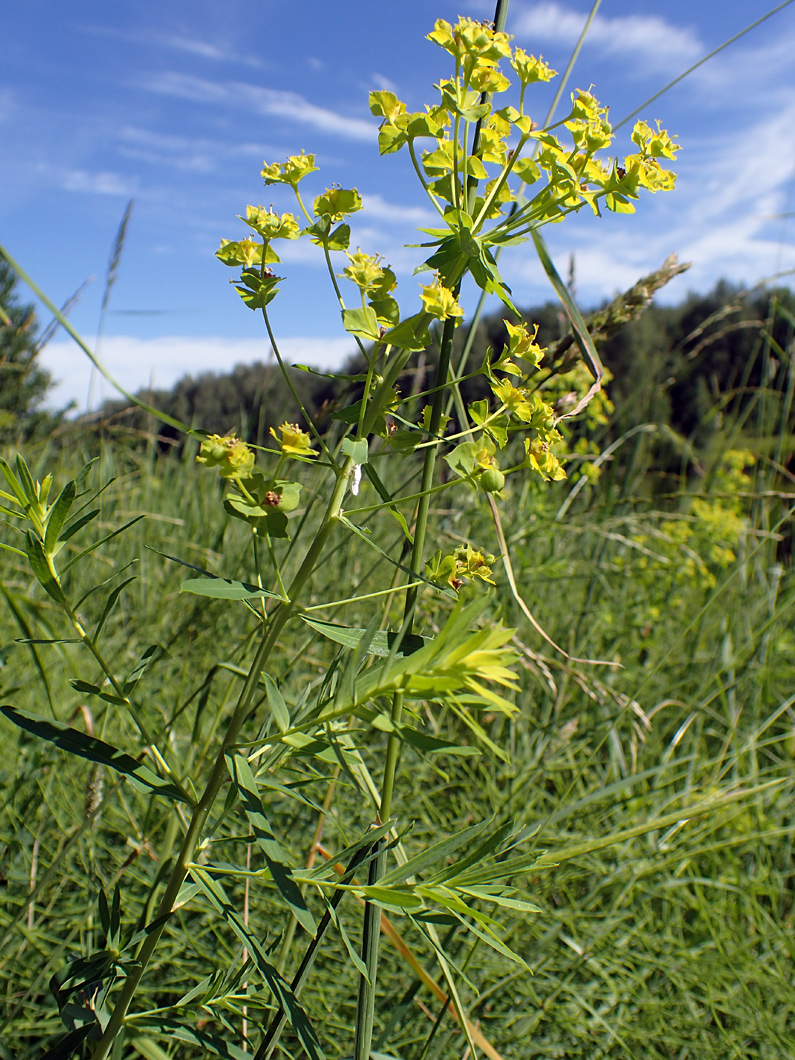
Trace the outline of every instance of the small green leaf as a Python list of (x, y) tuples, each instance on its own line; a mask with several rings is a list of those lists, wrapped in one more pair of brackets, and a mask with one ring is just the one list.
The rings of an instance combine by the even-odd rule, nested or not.
[[(200, 1030), (184, 1025), (173, 1019), (145, 1017), (135, 1021), (127, 1032), (128, 1036), (142, 1030), (161, 1034), (165, 1037), (198, 1046), (204, 1053), (221, 1057), (225, 1060), (251, 1060), (251, 1054), (205, 1030)], [(155, 1060), (147, 1052), (141, 1049), (141, 1044), (146, 1040), (133, 1037), (130, 1043), (148, 1060)]]
[(96, 738), (59, 722), (7, 705), (2, 705), (0, 712), (16, 725), (38, 737), (54, 744), (66, 752), (106, 766), (127, 777), (138, 790), (159, 794), (171, 800), (191, 804), (191, 800), (181, 788), (172, 782), (159, 777), (154, 772), (131, 756)]
[(137, 576), (132, 576), (123, 582), (110, 593), (95, 631), (93, 641), (97, 643), (104, 627), (121, 593), (126, 586), (136, 579)]
[(380, 327), (375, 311), (370, 306), (357, 309), (346, 309), (342, 311), (343, 328), (351, 334), (372, 341), (380, 341)]
[(276, 599), (281, 599), (280, 595), (253, 585), (234, 580), (218, 578), (211, 575), (204, 578), (189, 579), (182, 583), (180, 591), (213, 598), (232, 600), (247, 600), (264, 597)]
[(31, 475), (27, 464), (21, 454), (18, 454), (16, 460), (17, 475), (26, 496), (28, 503), (32, 505), (38, 502), (38, 497), (35, 483)]
[(60, 535), (60, 542), (63, 543), (68, 540), (97, 516), (100, 514), (100, 509), (93, 509), (69, 523)]
[(58, 581), (52, 571), (47, 560), (41, 541), (30, 529), (26, 534), (26, 552), (30, 566), (35, 576), (47, 593), (63, 607), (68, 607), (65, 595)]
[(397, 326), (387, 332), (382, 341), (401, 349), (412, 352), (424, 350), (432, 344), (428, 330), (429, 314), (422, 312), (400, 322)]
[(286, 732), (290, 726), (290, 716), (289, 711), (278, 687), (273, 678), (268, 674), (263, 672), (262, 677), (264, 681), (269, 705), (278, 729), (282, 733)]
[(45, 552), (51, 555), (55, 553), (60, 535), (76, 496), (76, 485), (74, 481), (69, 481), (64, 487), (49, 513), (44, 544)]
[[(397, 659), (409, 655), (425, 646), (432, 639), (413, 634), (405, 634), (401, 639), (399, 634), (385, 631), (377, 631), (372, 634), (366, 649), (367, 654), (385, 657), (392, 655)], [(357, 628), (327, 622), (301, 615), (303, 621), (322, 635), (335, 642), (356, 650), (369, 630)]]
[(94, 695), (106, 702), (116, 705), (125, 705), (125, 700), (116, 694), (103, 691), (100, 686), (78, 679), (72, 678), (69, 683), (76, 691), (89, 695)]
[(356, 440), (345, 438), (342, 443), (341, 450), (345, 455), (352, 457), (355, 463), (360, 465), (364, 465), (368, 463), (368, 443), (366, 439)]
[[(146, 518), (145, 514), (141, 514), (128, 521), (120, 527), (101, 538), (73, 557), (63, 567), (61, 573), (64, 574), (76, 563), (81, 559), (94, 551), (103, 544), (122, 533), (127, 529), (142, 519)], [(61, 534), (61, 541), (65, 540), (65, 535)], [(71, 537), (71, 526), (67, 531)]]
[(0, 457), (0, 467), (9, 486), (12, 490), (20, 506), (24, 509), (27, 505), (27, 499), (23, 488), (7, 461)]
[(86, 1024), (71, 1031), (54, 1046), (43, 1055), (41, 1060), (67, 1060), (77, 1054), (79, 1048), (88, 1036), (92, 1029), (92, 1024)]
[(328, 250), (342, 251), (348, 248), (350, 241), (351, 229), (347, 223), (341, 224), (329, 234), (328, 241)]
[(143, 675), (154, 654), (159, 650), (159, 646), (155, 644), (146, 649), (139, 662), (129, 674), (122, 687), (123, 694), (128, 697), (132, 692), (140, 679)]
[(258, 845), (264, 857), (274, 883), (282, 897), (302, 927), (312, 936), (316, 933), (317, 927), (313, 916), (307, 907), (301, 891), (292, 876), (292, 870), (284, 851), (276, 839), (271, 826), (265, 814), (254, 775), (246, 758), (240, 755), (228, 756), (227, 764)]

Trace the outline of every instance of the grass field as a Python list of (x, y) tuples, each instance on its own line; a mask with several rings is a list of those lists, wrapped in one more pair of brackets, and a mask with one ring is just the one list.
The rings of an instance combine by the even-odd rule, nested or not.
[[(518, 964), (442, 917), (438, 930), (483, 1055), (522, 1059), (534, 1057), (783, 1057), (795, 1053), (792, 917), (792, 783), (795, 752), (793, 582), (782, 533), (789, 510), (786, 498), (772, 495), (768, 473), (740, 458), (717, 463), (711, 493), (651, 498), (643, 466), (616, 459), (562, 511), (575, 481), (515, 488), (500, 508), (517, 584), (533, 617), (566, 656), (538, 633), (510, 593), (500, 568), (489, 612), (516, 628), (520, 686), (516, 716), (480, 715), (481, 741), (453, 714), (418, 705), (416, 725), (439, 739), (499, 750), (481, 755), (401, 752), (395, 809), (407, 854), (480, 820), (528, 829), (519, 849), (539, 861), (513, 879), (519, 897), (537, 904), (537, 914), (500, 910), (500, 936), (528, 965)], [(252, 648), (257, 623), (244, 604), (179, 594), (186, 571), (162, 552), (228, 577), (252, 579), (248, 528), (223, 513), (218, 484), (192, 461), (195, 450), (170, 459), (106, 443), (88, 481), (106, 486), (91, 531), (97, 539), (143, 513), (145, 517), (103, 546), (64, 580), (72, 600), (104, 582), (80, 607), (88, 625), (98, 622), (110, 590), (132, 576), (104, 626), (104, 649), (120, 673), (132, 670), (149, 646), (158, 645), (138, 697), (148, 725), (163, 738), (184, 779), (205, 773)], [(105, 937), (97, 911), (98, 892), (121, 887), (122, 933), (145, 923), (184, 819), (174, 807), (137, 791), (110, 770), (67, 754), (2, 721), (2, 1021), (0, 1057), (38, 1057), (65, 1032), (48, 981), (67, 961), (102, 949)], [(201, 1039), (180, 1043), (168, 1031), (180, 998), (220, 967), (230, 968), (178, 1011), (186, 1024), (238, 1045), (273, 1003), (226, 922), (199, 895), (174, 916), (142, 985), (119, 1057), (190, 1058), (209, 1055)], [(70, 636), (58, 606), (33, 582), (24, 560), (6, 553), (1, 604), (3, 703), (61, 719), (137, 756), (142, 738), (118, 708), (75, 690), (68, 681), (96, 682), (101, 675), (81, 644), (30, 642)], [(442, 1011), (446, 988), (431, 946), (408, 919), (388, 910), (373, 1048), (404, 1060), (465, 1056), (467, 1044), (456, 1018)], [(326, 748), (265, 779), (270, 824), (296, 866), (343, 849), (373, 816), (360, 779)], [(284, 906), (267, 876), (245, 876), (261, 864), (229, 802), (203, 855), (238, 869), (224, 880), (252, 931), (283, 969), (293, 971), (303, 949), (303, 929), (287, 930)], [(302, 1000), (329, 1058), (350, 1056), (357, 973), (339, 930), (324, 945)], [(282, 635), (272, 674), (292, 708), (334, 668), (338, 646), (296, 621)], [(392, 577), (379, 553), (339, 536), (312, 583), (313, 602), (359, 595)], [(482, 493), (446, 507), (443, 492), (434, 516), (438, 541), (467, 539), (499, 552)], [(33, 471), (54, 468), (59, 484), (80, 467), (76, 452), (29, 454)], [(376, 775), (386, 737), (375, 729), (358, 737), (365, 771)], [(314, 612), (337, 623), (366, 624), (369, 616), (356, 603)], [(339, 907), (349, 946), (358, 947), (360, 911), (354, 898)], [(376, 544), (396, 556), (402, 535), (398, 524), (376, 531)], [(446, 604), (422, 611), (418, 629), (433, 636)], [(282, 1056), (305, 1055), (289, 1031), (281, 1039)], [(249, 737), (262, 725), (263, 690)], [(374, 493), (365, 483), (358, 503), (372, 504)]]

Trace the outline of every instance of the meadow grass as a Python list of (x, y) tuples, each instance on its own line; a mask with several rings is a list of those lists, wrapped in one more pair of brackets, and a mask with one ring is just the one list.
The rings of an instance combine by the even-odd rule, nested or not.
[[(792, 616), (795, 594), (777, 530), (787, 512), (780, 498), (764, 498), (759, 477), (742, 504), (743, 527), (730, 560), (695, 562), (693, 556), (725, 541), (725, 529), (699, 540), (691, 505), (651, 504), (637, 464), (634, 483), (622, 482), (617, 467), (579, 492), (562, 523), (556, 517), (572, 484), (510, 494), (502, 514), (523, 599), (550, 638), (572, 655), (612, 665), (571, 661), (537, 634), (500, 580), (494, 611), (517, 629), (521, 682), (518, 716), (480, 719), (501, 756), (420, 755), (405, 747), (400, 760), (398, 820), (417, 822), (403, 841), (408, 854), (477, 820), (512, 821), (529, 828), (523, 849), (542, 855), (534, 868), (515, 883), (541, 911), (504, 920), (506, 942), (526, 960), (531, 972), (452, 926), (441, 924), (466, 1009), (495, 1057), (781, 1057), (793, 1048), (791, 810), (795, 721), (791, 677), (795, 655)], [(101, 946), (96, 894), (122, 884), (124, 922), (144, 922), (178, 830), (176, 817), (97, 766), (4, 728), (2, 974), (4, 997), (0, 1057), (34, 1056), (63, 1029), (47, 982), (67, 960)], [(92, 474), (105, 483), (98, 536), (145, 512), (144, 518), (94, 555), (87, 585), (134, 576), (107, 623), (106, 650), (133, 666), (151, 644), (160, 648), (145, 678), (148, 718), (191, 774), (212, 758), (256, 628), (244, 605), (179, 594), (184, 572), (164, 552), (226, 576), (246, 577), (247, 528), (227, 519), (218, 503), (218, 484), (200, 473), (187, 449), (182, 460), (106, 445)], [(136, 747), (139, 738), (122, 714), (70, 689), (68, 679), (98, 679), (80, 645), (18, 643), (65, 635), (56, 607), (11, 558), (2, 583), (3, 701), (63, 719), (121, 747)], [(273, 1007), (266, 991), (243, 989), (242, 946), (202, 901), (180, 910), (142, 987), (138, 1011), (162, 1015), (225, 958), (236, 971), (195, 1008), (196, 1026), (229, 1031), (239, 1042), (245, 1021)], [(405, 952), (383, 945), (374, 1050), (403, 1058), (463, 1056), (467, 1047), (460, 1028), (426, 981), (439, 978), (430, 947), (404, 919), (387, 911), (392, 926), (427, 974), (421, 985)], [(343, 848), (372, 812), (352, 778), (328, 755), (294, 765), (269, 791), (271, 822), (296, 865)], [(355, 1016), (355, 970), (339, 934), (318, 956), (318, 974), (302, 996), (330, 1056), (346, 1057)], [(294, 704), (335, 665), (335, 646), (306, 627), (288, 627), (280, 643), (278, 678), (285, 698)], [(333, 545), (313, 584), (313, 598), (328, 602), (385, 583), (378, 552)], [(291, 971), (301, 948), (285, 948), (279, 895), (261, 878), (228, 883), (254, 931)], [(488, 540), (490, 511), (475, 496), (434, 512), (439, 538)], [(198, 1058), (203, 1050), (151, 1032), (131, 1033), (119, 1056)], [(425, 708), (420, 723), (435, 736), (469, 743), (459, 718)], [(240, 865), (251, 854), (247, 836), (222, 830), (212, 860)], [(364, 765), (376, 770), (386, 738), (374, 731), (364, 748)], [(364, 619), (353, 604), (318, 613), (351, 626)], [(340, 916), (356, 946), (358, 916), (354, 902)], [(82, 605), (88, 619), (100, 616), (104, 598), (97, 592)], [(283, 1055), (302, 1056), (294, 1038), (284, 1034)], [(418, 626), (429, 635), (438, 619), (428, 612)], [(394, 551), (399, 530), (379, 542)]]

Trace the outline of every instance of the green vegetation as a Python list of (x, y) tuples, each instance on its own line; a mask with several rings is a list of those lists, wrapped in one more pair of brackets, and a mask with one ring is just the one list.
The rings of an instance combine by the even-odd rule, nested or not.
[[(254, 235), (220, 245), (244, 305), (262, 315), (296, 420), (245, 414), (241, 427), (262, 444), (198, 428), (148, 402), (139, 406), (185, 438), (169, 452), (92, 433), (1, 460), (6, 561), (0, 591), (2, 858), (0, 1057), (173, 1060), (283, 1056), (316, 1060), (443, 1060), (454, 1057), (778, 1057), (793, 1052), (792, 949), (793, 580), (786, 529), (793, 511), (789, 457), (795, 372), (791, 297), (771, 291), (760, 308), (726, 291), (705, 318), (688, 306), (668, 312), (676, 342), (641, 309), (679, 267), (672, 261), (585, 322), (549, 257), (538, 229), (583, 207), (631, 213), (639, 193), (672, 189), (676, 143), (641, 120), (622, 164), (599, 157), (614, 138), (605, 107), (580, 90), (565, 121), (538, 128), (524, 112), (526, 91), (555, 72), (509, 44), (501, 1), (493, 24), (438, 21), (430, 35), (454, 69), (435, 106), (413, 114), (390, 92), (371, 93), (382, 154), (404, 149), (438, 216), (419, 312), (406, 316), (393, 295), (395, 276), (378, 255), (349, 251), (359, 192), (334, 185), (311, 200), (298, 186), (316, 170), (310, 154), (263, 166), (262, 179), (295, 192), (297, 215), (248, 206), (243, 220)], [(284, 368), (267, 310), (277, 291), (275, 240), (306, 237), (317, 247), (362, 362), (309, 411), (298, 378)], [(567, 320), (521, 321), (497, 267), (501, 248), (531, 239)], [(505, 321), (460, 330), (459, 284), (467, 277), (506, 305)], [(517, 107), (491, 105), (511, 85), (498, 62), (518, 77)], [(688, 386), (703, 364), (709, 391)], [(341, 280), (353, 283), (355, 308), (345, 303)], [(616, 385), (599, 357), (612, 349)]]

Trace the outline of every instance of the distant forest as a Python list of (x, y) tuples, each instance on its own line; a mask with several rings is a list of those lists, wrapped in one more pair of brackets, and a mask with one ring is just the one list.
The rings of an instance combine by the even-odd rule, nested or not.
[[(669, 437), (697, 453), (705, 453), (728, 429), (740, 434), (744, 446), (759, 452), (765, 437), (791, 431), (789, 406), (782, 421), (782, 412), (792, 380), (793, 331), (795, 297), (790, 289), (742, 291), (721, 281), (709, 295), (688, 295), (679, 305), (629, 305), (620, 298), (594, 313), (588, 322), (602, 361), (612, 377), (605, 388), (615, 409), (600, 431), (599, 444), (606, 445), (637, 424), (656, 423), (670, 427)], [(142, 392), (148, 403), (184, 422), (218, 433), (235, 430), (251, 442), (265, 442), (270, 428), (297, 416), (296, 404), (275, 364), (236, 365), (229, 373), (206, 373), (182, 378), (172, 389)], [(358, 398), (359, 376), (365, 366), (360, 356), (352, 356), (336, 379), (291, 368), (291, 378), (301, 401), (319, 426), (325, 426), (333, 413)], [(559, 304), (549, 303), (523, 312), (524, 319), (539, 325), (539, 343), (550, 348), (550, 364), (559, 372), (568, 371), (580, 358)], [(161, 445), (180, 445), (177, 431), (152, 423), (149, 416), (121, 401), (109, 401), (93, 416), (84, 418), (84, 426), (105, 432), (146, 436), (157, 430)], [(479, 368), (489, 348), (498, 356), (508, 339), (502, 313), (482, 318), (473, 341), (466, 371)], [(431, 348), (401, 385), (401, 394), (417, 393), (427, 387), (436, 352)], [(463, 394), (468, 401), (480, 395), (479, 379), (466, 382)], [(456, 336), (461, 351), (469, 333), (464, 325)]]
[[(678, 465), (685, 450), (697, 461), (725, 443), (759, 452), (791, 453), (795, 297), (789, 288), (741, 290), (721, 281), (709, 295), (689, 295), (676, 306), (655, 304), (652, 295), (682, 268), (671, 259), (664, 267), (590, 315), (588, 325), (602, 361), (612, 377), (604, 387), (613, 405), (598, 423), (566, 423), (570, 435), (588, 433), (589, 444), (603, 448), (637, 425), (654, 422), (667, 428), (648, 443), (657, 449), (652, 463), (661, 469)], [(0, 382), (3, 398), (0, 419), (0, 442), (11, 445), (47, 438), (69, 444), (78, 431), (83, 446), (93, 437), (114, 437), (128, 444), (156, 444), (161, 451), (180, 448), (184, 437), (123, 400), (107, 401), (99, 412), (73, 420), (41, 411), (50, 381), (35, 359), (47, 335), (38, 331), (32, 307), (18, 304), (13, 277), (6, 268), (0, 276)], [(234, 366), (230, 372), (186, 375), (171, 390), (141, 391), (140, 398), (181, 421), (219, 434), (233, 430), (253, 443), (267, 442), (270, 428), (299, 417), (296, 403), (275, 362)], [(333, 414), (358, 399), (364, 366), (361, 356), (354, 354), (336, 377), (291, 368), (291, 381), (305, 408), (320, 428), (327, 427)], [(549, 386), (579, 364), (573, 385), (583, 388), (589, 383), (560, 304), (549, 303), (523, 312), (524, 319), (539, 325), (538, 341), (550, 350), (538, 377), (541, 386)], [(497, 357), (508, 339), (502, 312), (481, 319), (472, 343), (465, 373), (476, 373), (490, 349)], [(421, 392), (429, 384), (436, 351), (429, 349), (399, 386), (404, 396)], [(466, 401), (486, 394), (482, 377), (474, 376), (461, 386)], [(458, 329), (456, 365), (469, 334), (466, 325)]]

